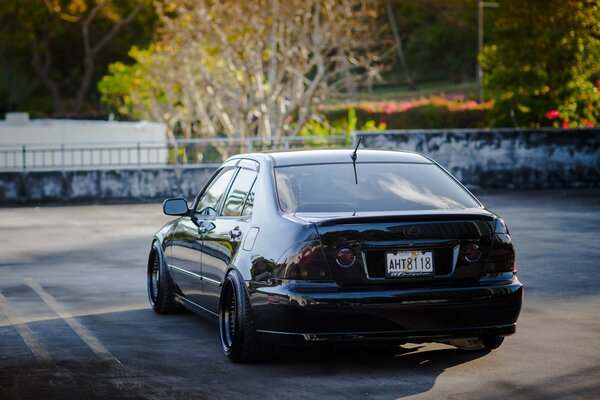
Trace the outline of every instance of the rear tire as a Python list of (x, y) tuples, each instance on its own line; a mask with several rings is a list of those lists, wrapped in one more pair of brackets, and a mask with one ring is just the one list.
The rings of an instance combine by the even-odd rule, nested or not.
[(263, 349), (259, 343), (254, 320), (250, 303), (243, 281), (236, 271), (230, 271), (225, 280), (222, 287), (219, 311), (219, 322), (221, 343), (224, 352), (227, 357), (234, 362), (239, 363), (249, 363), (258, 361), (262, 359), (264, 355)]
[(159, 314), (170, 314), (180, 312), (182, 307), (176, 300), (176, 288), (167, 270), (159, 245), (154, 243), (150, 252), (147, 273), (147, 286), (149, 302), (155, 312)]

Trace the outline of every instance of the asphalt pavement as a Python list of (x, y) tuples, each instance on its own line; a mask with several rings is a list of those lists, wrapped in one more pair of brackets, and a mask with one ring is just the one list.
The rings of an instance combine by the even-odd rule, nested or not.
[(252, 365), (237, 365), (228, 361), (221, 352), (216, 324), (192, 314), (161, 316), (154, 313), (147, 303), (145, 281), (147, 255), (153, 233), (170, 218), (162, 215), (160, 204), (14, 208), (0, 208), (0, 399), (397, 399), (600, 399), (600, 190), (571, 190), (567, 191), (491, 192), (478, 194), (485, 205), (504, 216), (516, 244), (519, 276), (525, 285), (525, 301), (515, 336), (509, 337), (499, 349), (489, 354), (465, 352), (440, 344), (405, 345), (396, 349), (310, 349), (288, 353), (270, 362)]

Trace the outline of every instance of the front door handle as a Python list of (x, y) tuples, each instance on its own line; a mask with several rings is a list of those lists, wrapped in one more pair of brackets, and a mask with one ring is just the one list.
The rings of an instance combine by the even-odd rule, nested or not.
[(236, 226), (236, 227), (229, 231), (229, 235), (231, 239), (237, 239), (241, 237), (242, 236), (242, 232), (239, 227), (240, 226)]

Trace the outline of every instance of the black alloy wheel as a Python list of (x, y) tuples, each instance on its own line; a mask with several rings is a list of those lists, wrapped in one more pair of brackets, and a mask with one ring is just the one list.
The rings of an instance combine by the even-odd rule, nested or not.
[(225, 280), (222, 287), (219, 311), (219, 322), (221, 343), (224, 352), (233, 362), (246, 363), (258, 361), (263, 355), (262, 349), (258, 342), (254, 319), (252, 315), (252, 310), (246, 290), (242, 280), (236, 271), (230, 271)]
[(176, 300), (176, 288), (165, 267), (160, 249), (156, 243), (154, 243), (150, 252), (148, 263), (147, 276), (147, 287), (149, 302), (155, 312), (161, 314), (175, 313), (181, 311), (182, 307)]
[(160, 274), (159, 265), (159, 257), (155, 254), (151, 257), (150, 264), (148, 270), (148, 290), (149, 298), (151, 305), (155, 304), (157, 300), (159, 291)]
[(237, 301), (235, 291), (232, 285), (228, 285), (227, 290), (225, 294), (225, 302), (223, 308), (223, 316), (222, 320), (223, 325), (222, 329), (223, 333), (223, 344), (226, 349), (231, 349), (233, 345), (233, 340), (235, 336), (235, 332), (237, 315)]

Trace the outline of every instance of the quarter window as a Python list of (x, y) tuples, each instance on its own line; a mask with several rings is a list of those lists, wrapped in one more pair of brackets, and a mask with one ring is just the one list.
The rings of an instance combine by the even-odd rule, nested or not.
[(244, 204), (249, 195), (257, 174), (253, 171), (245, 169), (240, 169), (230, 190), (224, 205), (222, 216), (238, 216), (242, 215), (242, 210), (244, 210), (244, 215), (250, 215), (245, 212)]
[(245, 205), (242, 214), (242, 216), (250, 216), (252, 213), (254, 201), (254, 197), (255, 195), (253, 190), (254, 188), (254, 184), (253, 186), (247, 197)]

